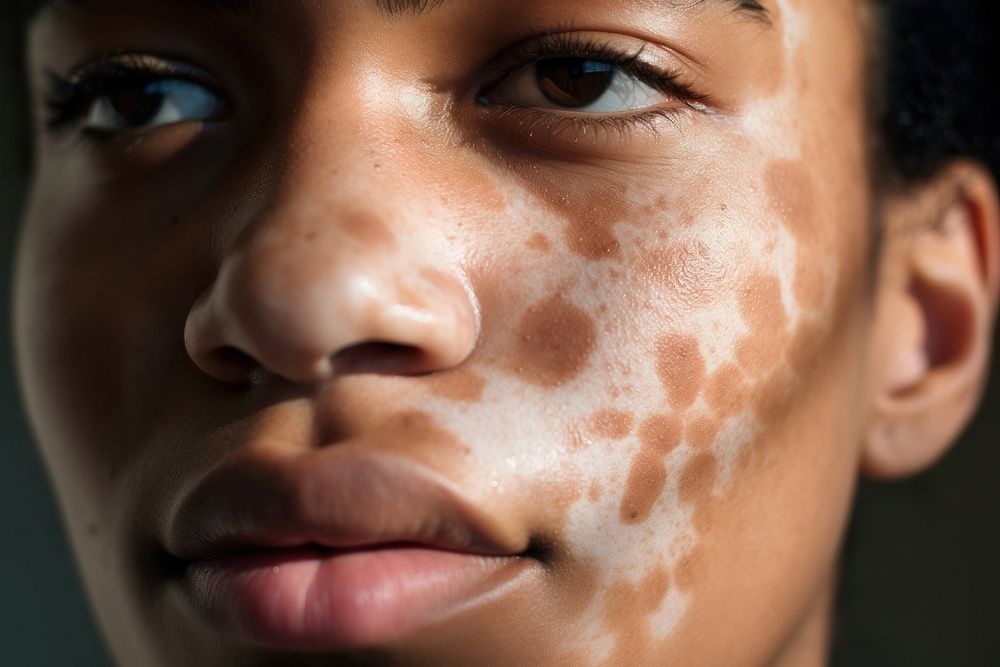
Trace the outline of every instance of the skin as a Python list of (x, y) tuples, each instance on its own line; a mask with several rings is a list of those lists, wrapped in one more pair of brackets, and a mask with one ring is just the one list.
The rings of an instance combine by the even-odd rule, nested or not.
[[(512, 585), (392, 644), (339, 659), (406, 664), (646, 664), (819, 665), (825, 658), (835, 563), (858, 471), (892, 478), (922, 469), (945, 451), (978, 402), (997, 294), (996, 191), (989, 173), (970, 163), (950, 167), (931, 183), (876, 200), (870, 190), (866, 113), (866, 12), (852, 1), (768, 1), (766, 19), (712, 3), (635, 2), (451, 2), (422, 14), (387, 15), (364, 3), (267, 2), (255, 17), (232, 18), (182, 4), (105, 2), (41, 15), (30, 34), (31, 78), (40, 101), (46, 69), (64, 74), (103, 51), (121, 48), (194, 62), (224, 82), (238, 109), (225, 123), (181, 123), (93, 150), (40, 128), (35, 176), (17, 267), (17, 346), (27, 403), (100, 624), (121, 664), (338, 664), (330, 655), (286, 654), (219, 636), (177, 593), (164, 552), (167, 532), (187, 494), (211, 471), (234, 462), (275, 470), (334, 461), (330, 451), (376, 453), (424, 466), (446, 479), (530, 552)], [(492, 56), (549, 24), (628, 47), (648, 42), (646, 54), (696, 83), (710, 100), (696, 109), (664, 99), (674, 116), (626, 129), (548, 123), (526, 115), (493, 113), (474, 103), (477, 79)], [(886, 225), (884, 247), (874, 247), (873, 218)]]

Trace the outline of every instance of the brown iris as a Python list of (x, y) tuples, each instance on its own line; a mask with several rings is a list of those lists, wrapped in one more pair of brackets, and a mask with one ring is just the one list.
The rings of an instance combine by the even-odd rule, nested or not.
[(117, 91), (107, 96), (111, 106), (128, 127), (140, 127), (151, 121), (161, 109), (166, 94), (162, 82), (151, 82), (134, 89)]
[(554, 58), (541, 61), (536, 65), (536, 78), (539, 86), (546, 98), (555, 104), (569, 108), (581, 108), (594, 103), (607, 91), (614, 77), (614, 67), (611, 63), (581, 58)]

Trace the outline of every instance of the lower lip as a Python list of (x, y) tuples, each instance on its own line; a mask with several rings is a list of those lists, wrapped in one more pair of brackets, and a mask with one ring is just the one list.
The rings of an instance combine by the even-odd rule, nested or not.
[(404, 638), (422, 627), (433, 624), (512, 583), (518, 572), (523, 571), (524, 560), (517, 557), (487, 557), (415, 547), (401, 547), (344, 553), (325, 552), (309, 548), (274, 550), (220, 557), (192, 563), (186, 572), (187, 594), (213, 624), (224, 633), (245, 641), (278, 648), (308, 650), (340, 650), (379, 646)]

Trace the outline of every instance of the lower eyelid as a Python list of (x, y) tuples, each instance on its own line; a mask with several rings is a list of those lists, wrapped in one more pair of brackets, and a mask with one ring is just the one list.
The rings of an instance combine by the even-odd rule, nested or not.
[(673, 108), (656, 108), (637, 113), (612, 115), (553, 112), (545, 109), (509, 106), (496, 106), (486, 110), (485, 119), (487, 126), (484, 131), (487, 136), (493, 135), (503, 143), (510, 142), (559, 157), (608, 156), (620, 155), (624, 160), (632, 157), (640, 143), (649, 147), (662, 138), (669, 137), (692, 112), (689, 107), (681, 105)]

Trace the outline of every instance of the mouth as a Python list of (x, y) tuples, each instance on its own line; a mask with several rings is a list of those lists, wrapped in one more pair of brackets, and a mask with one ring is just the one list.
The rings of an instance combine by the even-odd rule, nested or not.
[(527, 539), (493, 513), (483, 512), (446, 480), (422, 467), (401, 459), (345, 447), (334, 447), (297, 460), (246, 459), (229, 463), (208, 475), (179, 505), (164, 543), (170, 555), (185, 565), (177, 582), (185, 604), (197, 610), (219, 633), (237, 640), (274, 648), (311, 651), (360, 649), (387, 645), (517, 587), (538, 562), (528, 554)]
[(400, 640), (426, 626), (446, 620), (450, 616), (513, 585), (529, 565), (522, 556), (488, 556), (439, 550), (416, 544), (397, 544), (354, 550), (330, 550), (315, 546), (254, 550), (191, 563), (186, 574), (187, 593), (206, 618), (223, 634), (259, 645), (294, 650), (343, 650), (382, 646)]

